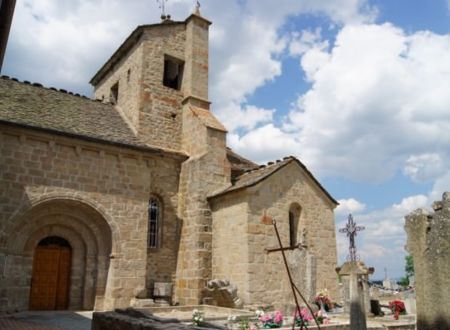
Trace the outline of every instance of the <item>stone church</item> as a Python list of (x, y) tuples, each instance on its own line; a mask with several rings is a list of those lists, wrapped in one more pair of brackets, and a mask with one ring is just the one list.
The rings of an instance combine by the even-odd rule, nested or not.
[(5, 76), (0, 78), (0, 312), (34, 309), (41, 310), (67, 309), (104, 310), (129, 306), (133, 300), (152, 297), (155, 282), (172, 283), (172, 302), (184, 305), (203, 303), (205, 284), (212, 279), (226, 279), (237, 288), (238, 295), (245, 305), (269, 303), (280, 307), (294, 304), (280, 252), (267, 253), (267, 249), (278, 248), (274, 227), (260, 221), (265, 215), (276, 219), (284, 247), (293, 247), (286, 252), (295, 281), (309, 297), (324, 287), (337, 295), (335, 224), (333, 211), (337, 203), (298, 159), (289, 157), (260, 166), (235, 153), (226, 146), (226, 129), (213, 115), (208, 97), (208, 31), (211, 23), (196, 12), (183, 21), (177, 22), (167, 19), (158, 24), (138, 26), (90, 80), (94, 88), (95, 99)]

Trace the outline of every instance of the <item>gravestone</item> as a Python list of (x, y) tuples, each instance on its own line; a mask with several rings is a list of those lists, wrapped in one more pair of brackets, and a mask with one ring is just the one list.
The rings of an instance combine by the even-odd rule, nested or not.
[(446, 330), (450, 328), (450, 300), (448, 295), (450, 288), (450, 192), (443, 193), (442, 201), (434, 202), (432, 206), (434, 211), (430, 212), (420, 209), (414, 211), (405, 217), (405, 229), (407, 233), (407, 250), (412, 254), (414, 262), (416, 297), (417, 319), (417, 330), (434, 329)]
[(287, 260), (291, 273), (293, 281), (301, 292), (307, 301), (313, 301), (315, 296), (316, 290), (316, 259), (314, 255), (313, 255), (305, 249), (296, 249), (286, 253)]
[(350, 312), (350, 330), (367, 330), (366, 319), (366, 313), (370, 312), (370, 299), (367, 279), (369, 274), (373, 273), (373, 268), (369, 268), (365, 267), (364, 263), (359, 261), (347, 261), (342, 266), (336, 269), (339, 276), (341, 276), (344, 284), (344, 291), (346, 296), (344, 296), (344, 311)]
[(338, 268), (336, 270), (338, 274), (343, 280), (345, 297), (344, 295), (344, 310), (350, 311), (350, 330), (367, 330), (366, 317), (366, 311), (370, 312), (370, 299), (368, 281), (368, 276), (373, 273), (374, 269), (365, 267), (364, 263), (358, 260), (355, 238), (358, 232), (365, 229), (363, 226), (357, 226), (353, 219), (352, 215), (350, 214), (345, 228), (339, 229), (339, 232), (346, 234), (349, 239), (349, 250), (348, 261)]
[(153, 293), (154, 301), (156, 304), (165, 305), (169, 305), (170, 303), (171, 298), (172, 294), (172, 283), (168, 282), (155, 282), (154, 285)]

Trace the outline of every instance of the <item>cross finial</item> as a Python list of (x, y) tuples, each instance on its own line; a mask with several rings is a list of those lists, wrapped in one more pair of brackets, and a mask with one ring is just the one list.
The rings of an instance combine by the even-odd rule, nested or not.
[(161, 19), (163, 20), (170, 19), (170, 15), (166, 15), (165, 10), (165, 5), (168, 0), (156, 0), (159, 5), (159, 7), (161, 10)]
[(195, 14), (200, 15), (200, 9), (201, 5), (199, 0), (196, 0)]
[(356, 224), (353, 220), (353, 218), (351, 214), (349, 214), (348, 219), (348, 221), (345, 228), (338, 229), (340, 233), (346, 233), (347, 237), (349, 237), (349, 254), (348, 259), (351, 261), (356, 261), (357, 259), (355, 241), (355, 235), (356, 237), (358, 231), (364, 230), (366, 228), (363, 226), (356, 226)]

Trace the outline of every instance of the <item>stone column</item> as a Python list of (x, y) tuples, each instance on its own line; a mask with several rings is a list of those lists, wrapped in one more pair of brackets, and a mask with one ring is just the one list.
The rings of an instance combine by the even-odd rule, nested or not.
[(448, 296), (450, 288), (450, 192), (443, 193), (443, 200), (433, 203), (434, 213), (427, 213), (425, 210), (419, 209), (406, 216), (405, 227), (407, 234), (407, 250), (412, 254), (414, 261), (415, 281), (417, 300), (417, 330), (434, 329), (450, 329), (450, 300)]
[(366, 312), (370, 307), (367, 301), (369, 296), (367, 280), (369, 274), (373, 273), (373, 268), (366, 268), (363, 262), (353, 261), (349, 262), (345, 262), (342, 267), (336, 269), (340, 276), (344, 277), (343, 282), (348, 286), (343, 290), (348, 292), (348, 297), (344, 297), (345, 310), (349, 310), (350, 314), (350, 330), (367, 330), (366, 319)]
[(210, 104), (207, 99), (208, 95), (208, 30), (210, 23), (197, 13), (190, 16), (186, 21), (185, 74), (183, 91), (184, 95), (182, 121), (182, 149), (191, 157), (182, 164), (180, 177), (179, 200), (179, 214), (182, 221), (182, 229), (178, 256), (174, 300), (180, 304), (189, 305), (200, 304), (202, 297), (202, 291), (206, 286), (207, 279), (211, 279), (212, 265), (212, 216), (207, 197), (215, 191), (222, 188), (230, 182), (229, 176), (230, 170), (226, 155), (226, 130), (209, 110)]

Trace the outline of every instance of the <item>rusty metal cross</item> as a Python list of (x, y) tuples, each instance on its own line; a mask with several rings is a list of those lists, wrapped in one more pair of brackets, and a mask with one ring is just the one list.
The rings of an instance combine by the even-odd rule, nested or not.
[(349, 213), (348, 220), (348, 221), (345, 228), (338, 229), (340, 233), (346, 233), (347, 237), (349, 237), (349, 255), (348, 257), (350, 261), (356, 261), (357, 259), (355, 241), (355, 235), (356, 237), (358, 231), (362, 231), (366, 228), (363, 226), (357, 226), (353, 219), (352, 215), (350, 214)]
[(161, 18), (164, 19), (166, 18), (165, 7), (165, 3), (169, 0), (156, 0), (159, 5), (159, 9), (160, 8), (162, 13), (161, 14)]

